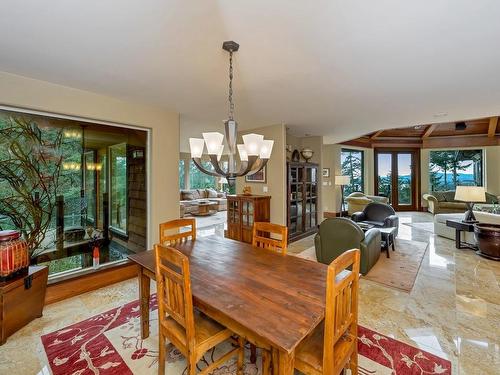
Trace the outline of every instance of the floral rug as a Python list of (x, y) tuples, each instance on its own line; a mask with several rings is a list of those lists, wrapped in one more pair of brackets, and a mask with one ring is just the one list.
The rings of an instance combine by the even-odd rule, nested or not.
[[(156, 303), (155, 295), (151, 301), (151, 333), (148, 339), (142, 340), (140, 336), (139, 301), (132, 302), (43, 336), (41, 338), (53, 375), (122, 374), (139, 374), (144, 375), (157, 373), (158, 345)], [(451, 374), (451, 362), (434, 355), (375, 332), (363, 327), (359, 327), (359, 373), (363, 375), (376, 374)], [(186, 374), (186, 364), (183, 356), (170, 342), (167, 346), (167, 357), (166, 374)], [(231, 343), (227, 342), (208, 352), (198, 364), (199, 371), (230, 349)], [(236, 365), (234, 360), (221, 366), (212, 373), (216, 375), (228, 375), (236, 374)], [(246, 375), (258, 375), (260, 371), (260, 355), (256, 365), (248, 363), (249, 353), (245, 353), (246, 363), (244, 371)]]

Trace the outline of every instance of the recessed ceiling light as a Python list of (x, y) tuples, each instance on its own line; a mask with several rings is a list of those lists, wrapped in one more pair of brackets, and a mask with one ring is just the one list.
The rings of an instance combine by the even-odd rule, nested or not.
[(437, 113), (433, 115), (433, 117), (438, 118), (446, 117), (449, 114), (445, 112), (440, 112), (442, 113)]
[(423, 125), (418, 125), (414, 126), (415, 131), (416, 130), (419, 130), (423, 128)]

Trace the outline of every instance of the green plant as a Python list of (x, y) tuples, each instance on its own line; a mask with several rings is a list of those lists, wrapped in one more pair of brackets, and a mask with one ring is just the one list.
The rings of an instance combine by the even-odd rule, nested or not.
[(42, 132), (36, 123), (25, 117), (11, 117), (0, 118), (0, 214), (9, 218), (13, 226), (21, 231), (28, 244), (30, 254), (33, 258), (45, 239), (56, 204), (57, 189), (61, 172), (62, 158), (60, 150), (63, 139), (62, 129), (52, 128)]

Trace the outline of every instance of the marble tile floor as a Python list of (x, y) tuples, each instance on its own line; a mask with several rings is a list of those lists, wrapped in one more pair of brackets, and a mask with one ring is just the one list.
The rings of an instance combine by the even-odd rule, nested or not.
[[(401, 223), (399, 231), (400, 238), (404, 239), (429, 242), (429, 246), (422, 263), (412, 293), (406, 293), (363, 279), (360, 283), (360, 301), (359, 324), (450, 360), (455, 374), (500, 374), (500, 263), (487, 260), (478, 256), (472, 251), (455, 249), (454, 242), (403, 223), (432, 222), (432, 215), (425, 213), (399, 213)], [(130, 280), (54, 304), (46, 306), (43, 317), (33, 322), (9, 338), (6, 344), (0, 347), (0, 374), (23, 375), (37, 374), (47, 363), (40, 340), (40, 336), (130, 301), (137, 298), (137, 280)], [(298, 253), (314, 245), (312, 236), (290, 244), (289, 252)], [(220, 228), (211, 233), (221, 233)]]

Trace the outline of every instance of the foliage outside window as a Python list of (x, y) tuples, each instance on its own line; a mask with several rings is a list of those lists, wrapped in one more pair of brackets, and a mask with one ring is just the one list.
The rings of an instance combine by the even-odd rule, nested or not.
[[(191, 160), (190, 163), (190, 189), (201, 189), (210, 188), (217, 189), (217, 177), (207, 175), (201, 172)], [(208, 170), (213, 170), (213, 167), (211, 163), (207, 161), (202, 161), (201, 163), (204, 168)]]
[(483, 163), (482, 150), (453, 150), (451, 151), (430, 151), (430, 158), (429, 168), (430, 180), (430, 191), (456, 190), (456, 186), (466, 185), (467, 186), (483, 186)]
[(110, 181), (111, 199), (110, 203), (111, 209), (110, 222), (112, 227), (119, 230), (125, 234), (127, 231), (127, 147), (125, 143), (110, 146), (110, 175), (111, 179)]
[(181, 189), (185, 189), (185, 169), (184, 171), (185, 162), (182, 158), (181, 160), (180, 158), (178, 167), (179, 183), (179, 188)]
[(346, 175), (350, 177), (350, 184), (345, 186), (344, 187), (344, 198), (350, 194), (354, 192), (364, 192), (364, 152), (359, 150), (349, 149), (344, 149), (344, 147), (341, 151), (341, 169), (342, 175)]

